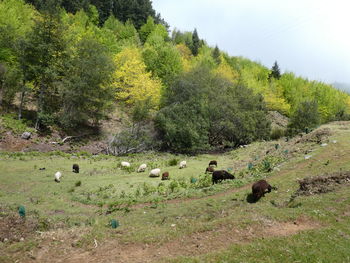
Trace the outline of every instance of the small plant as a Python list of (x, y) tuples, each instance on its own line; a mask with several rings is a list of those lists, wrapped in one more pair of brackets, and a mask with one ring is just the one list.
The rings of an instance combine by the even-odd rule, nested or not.
[(178, 164), (179, 160), (175, 158), (174, 158), (170, 160), (169, 159), (168, 164), (170, 166), (176, 166)]
[(126, 194), (124, 190), (122, 190), (120, 196), (121, 200), (122, 199), (126, 198)]
[(212, 185), (212, 180), (211, 175), (207, 174), (203, 174), (205, 175), (200, 175), (197, 183), (196, 184), (196, 188), (203, 188), (208, 187)]
[(173, 193), (175, 190), (176, 189), (180, 186), (179, 185), (177, 181), (174, 180), (172, 181), (171, 182), (168, 187), (169, 187), (170, 191)]
[(138, 185), (138, 187), (135, 192), (135, 196), (136, 198), (140, 197), (142, 193), (141, 194), (141, 189)]
[(149, 184), (145, 182), (143, 185), (143, 191), (145, 196), (149, 195), (155, 192), (156, 192), (156, 188), (150, 184)]
[(77, 187), (81, 186), (82, 182), (80, 180), (75, 183), (75, 187)]

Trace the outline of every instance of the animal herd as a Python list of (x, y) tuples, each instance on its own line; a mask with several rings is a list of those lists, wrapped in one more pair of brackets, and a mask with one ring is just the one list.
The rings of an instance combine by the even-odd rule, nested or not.
[[(216, 160), (211, 160), (206, 168), (205, 173), (212, 173), (212, 183), (215, 184), (220, 182), (224, 180), (229, 180), (236, 179), (234, 175), (225, 170), (215, 170), (214, 166), (217, 168), (218, 164)], [(266, 180), (261, 180), (256, 182), (252, 186), (252, 194), (254, 201), (257, 201), (267, 193), (270, 193), (272, 189), (277, 189), (271, 186)], [(161, 173), (161, 168), (154, 168), (149, 173), (149, 177), (160, 177)], [(137, 171), (138, 173), (145, 172), (148, 164), (143, 163), (138, 167)], [(54, 178), (55, 182), (59, 183), (62, 177), (62, 173), (58, 171), (55, 173)], [(122, 168), (130, 168), (132, 164), (123, 160), (120, 164)], [(168, 180), (170, 179), (168, 171), (162, 173), (161, 180)], [(72, 168), (72, 172), (79, 173), (79, 164), (73, 164)], [(187, 161), (181, 161), (179, 165), (179, 170), (187, 167)], [(40, 168), (40, 170), (44, 170), (46, 168)]]

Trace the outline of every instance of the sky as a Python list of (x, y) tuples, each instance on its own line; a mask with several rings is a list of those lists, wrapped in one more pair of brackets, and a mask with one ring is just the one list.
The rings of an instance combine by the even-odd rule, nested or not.
[(216, 45), (231, 56), (242, 56), (261, 63), (270, 68), (276, 60), (282, 72), (291, 71), (299, 76), (328, 83), (338, 82), (350, 84), (350, 0), (344, 0), (200, 0), (152, 0), (153, 7), (171, 26), (171, 30), (175, 28), (182, 31), (192, 31), (196, 28), (200, 38), (205, 40), (211, 47)]

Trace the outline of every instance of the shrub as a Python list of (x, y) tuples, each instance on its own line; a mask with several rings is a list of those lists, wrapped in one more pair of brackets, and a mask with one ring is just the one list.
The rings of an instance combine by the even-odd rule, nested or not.
[(169, 159), (168, 164), (170, 166), (176, 166), (178, 164), (179, 160), (176, 158), (174, 158), (170, 160)]
[(281, 128), (276, 128), (272, 129), (270, 136), (270, 137), (272, 140), (276, 140), (284, 136), (285, 134), (285, 130)]
[[(211, 147), (226, 146), (231, 146), (243, 144), (247, 144), (257, 139), (265, 139), (269, 137), (270, 133), (270, 122), (268, 121), (264, 101), (261, 95), (256, 95), (242, 84), (236, 85), (218, 75), (212, 74), (208, 68), (201, 66), (177, 78), (164, 94), (164, 102), (165, 106), (158, 113), (155, 120), (155, 124), (163, 144), (163, 148), (179, 152), (192, 153), (198, 151), (206, 150)], [(216, 90), (220, 90), (219, 94)]]
[(303, 101), (294, 112), (291, 117), (290, 121), (288, 125), (288, 129), (287, 131), (288, 135), (292, 136), (300, 132), (304, 132), (307, 129), (314, 128), (318, 126), (320, 122), (320, 115), (318, 111), (318, 103), (315, 101)]

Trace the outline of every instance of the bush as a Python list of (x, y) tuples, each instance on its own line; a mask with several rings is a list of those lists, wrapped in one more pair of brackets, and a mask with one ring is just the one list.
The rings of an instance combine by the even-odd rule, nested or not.
[(174, 158), (170, 160), (169, 159), (168, 164), (170, 166), (176, 166), (178, 164), (179, 160), (179, 159)]
[(206, 150), (212, 147), (231, 146), (247, 144), (257, 139), (267, 139), (270, 134), (270, 123), (267, 119), (267, 115), (264, 101), (261, 95), (255, 95), (252, 91), (241, 84), (235, 85), (226, 79), (214, 74), (207, 68), (200, 66), (194, 70), (179, 77), (166, 91), (164, 95), (164, 107), (159, 111), (156, 117), (155, 124), (163, 144), (163, 149), (172, 150), (178, 152), (191, 153)]
[(272, 140), (276, 140), (280, 138), (285, 136), (285, 129), (279, 128), (276, 128), (272, 129), (270, 136), (270, 137)]
[(318, 111), (318, 103), (315, 101), (303, 101), (294, 112), (291, 117), (290, 121), (288, 125), (288, 129), (287, 131), (288, 135), (292, 136), (300, 132), (304, 132), (307, 129), (314, 128), (318, 126), (320, 122), (320, 115)]

